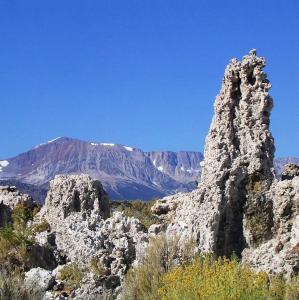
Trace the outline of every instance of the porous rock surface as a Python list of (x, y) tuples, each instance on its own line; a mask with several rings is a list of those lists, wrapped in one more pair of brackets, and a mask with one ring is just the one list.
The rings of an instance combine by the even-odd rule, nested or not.
[(274, 141), (269, 129), (271, 109), (274, 103), (268, 92), (271, 86), (263, 69), (265, 65), (265, 59), (256, 55), (257, 51), (253, 50), (240, 61), (233, 59), (226, 69), (221, 90), (215, 101), (215, 112), (205, 145), (204, 161), (199, 188), (191, 193), (167, 197), (157, 202), (151, 211), (160, 216), (162, 221), (168, 220), (169, 224), (166, 230), (168, 234), (180, 235), (182, 239), (194, 238), (197, 242), (199, 251), (212, 252), (218, 255), (229, 255), (235, 253), (251, 264), (259, 269), (274, 273), (293, 274), (298, 272), (298, 187), (298, 177), (293, 176), (296, 168), (292, 168), (293, 179), (278, 182), (275, 178), (273, 163), (275, 149)]
[(51, 272), (44, 269), (37, 267), (39, 268), (33, 268), (27, 272), (26, 271), (24, 283), (25, 281), (25, 286), (29, 289), (34, 289), (38, 288), (42, 291), (46, 291), (54, 286), (54, 282), (55, 280)]
[(7, 206), (11, 209), (15, 208), (18, 204), (22, 204), (28, 206), (26, 207), (31, 207), (35, 204), (34, 203), (33, 199), (29, 195), (20, 193), (14, 186), (0, 186), (0, 203), (1, 203)]
[(288, 179), (292, 179), (297, 176), (299, 176), (299, 166), (298, 166), (294, 164), (287, 164), (286, 166), (285, 164), (284, 170), (281, 176), (281, 179), (284, 180)]
[(1, 227), (5, 226), (10, 220), (12, 211), (17, 205), (21, 204), (28, 207), (28, 208), (32, 208), (35, 204), (33, 200), (29, 195), (20, 193), (14, 186), (0, 186), (0, 227)]
[(296, 176), (291, 179), (275, 182), (272, 186), (269, 192), (269, 196), (273, 201), (273, 217), (272, 238), (266, 241), (257, 247), (246, 248), (243, 252), (242, 255), (243, 262), (248, 263), (255, 267), (256, 269), (265, 271), (271, 274), (273, 273), (277, 273), (287, 277), (298, 274), (299, 272), (299, 176)]
[[(39, 222), (44, 219), (50, 224), (50, 232), (43, 232), (36, 235), (36, 239), (42, 244), (48, 243), (49, 237), (54, 234), (55, 246), (63, 263), (75, 263), (83, 270), (84, 276), (81, 286), (71, 296), (76, 299), (87, 299), (101, 295), (105, 300), (104, 295), (116, 297), (119, 293), (124, 274), (132, 263), (143, 251), (143, 247), (147, 242), (147, 235), (140, 221), (134, 218), (125, 217), (122, 212), (116, 212), (111, 215), (107, 195), (98, 181), (93, 180), (87, 175), (69, 175), (65, 176), (58, 176), (51, 182), (50, 189), (44, 206), (34, 222)], [(101, 272), (100, 276), (94, 273), (91, 266), (92, 260), (100, 266)]]

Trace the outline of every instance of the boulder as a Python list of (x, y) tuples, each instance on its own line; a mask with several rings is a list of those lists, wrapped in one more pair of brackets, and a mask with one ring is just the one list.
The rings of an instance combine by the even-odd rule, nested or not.
[(38, 289), (42, 291), (46, 291), (50, 289), (54, 286), (55, 280), (50, 271), (40, 268), (32, 268), (31, 270), (25, 273), (25, 278), (24, 282), (27, 288), (30, 289)]

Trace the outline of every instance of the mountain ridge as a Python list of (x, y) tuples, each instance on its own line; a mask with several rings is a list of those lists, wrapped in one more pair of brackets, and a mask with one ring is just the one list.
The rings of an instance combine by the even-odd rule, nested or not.
[[(55, 175), (68, 174), (79, 174), (84, 173), (89, 174), (92, 178), (100, 180), (111, 198), (117, 200), (133, 200), (137, 199), (148, 200), (182, 192), (192, 191), (197, 185), (197, 179), (200, 175), (203, 156), (202, 152), (190, 151), (143, 151), (139, 148), (110, 143), (103, 143), (89, 142), (67, 137), (59, 137), (44, 143), (40, 144), (29, 150), (14, 157), (4, 160), (0, 160), (0, 185), (15, 185), (19, 190), (32, 196), (41, 203), (45, 197), (49, 181), (53, 179)], [(282, 172), (283, 166), (288, 163), (299, 164), (299, 158), (293, 157), (284, 157), (275, 159), (275, 167), (278, 177)]]
[(160, 197), (182, 191), (186, 192), (191, 190), (196, 186), (195, 182), (200, 173), (199, 163), (203, 159), (203, 155), (199, 152), (191, 151), (181, 151), (177, 152), (169, 151), (157, 151), (145, 152), (140, 149), (118, 144), (88, 142), (66, 137), (61, 137), (36, 146), (32, 149), (9, 159), (0, 161), (1, 168), (0, 173), (0, 180), (17, 180), (26, 184), (41, 186), (46, 184), (58, 174), (78, 174), (85, 173), (102, 182), (104, 187), (112, 199), (126, 199), (130, 200), (140, 198), (144, 200), (148, 200), (156, 197)]

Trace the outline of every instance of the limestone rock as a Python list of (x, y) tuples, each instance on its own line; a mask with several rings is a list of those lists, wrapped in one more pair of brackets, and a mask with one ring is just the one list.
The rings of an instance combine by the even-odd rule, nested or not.
[[(206, 140), (203, 166), (199, 189), (181, 198), (189, 198), (184, 201), (178, 200), (182, 203), (176, 208), (176, 213), (168, 230), (186, 231), (186, 236), (193, 236), (197, 239), (200, 251), (211, 251), (219, 255), (230, 255), (234, 252), (240, 255), (242, 251), (248, 244), (259, 243), (270, 238), (271, 234), (272, 217), (271, 213), (272, 203), (266, 196), (268, 190), (274, 178), (273, 158), (275, 149), (273, 139), (269, 129), (269, 118), (273, 104), (268, 92), (271, 86), (263, 70), (265, 63), (264, 58), (256, 56), (255, 50), (251, 52), (240, 61), (233, 59), (226, 69), (220, 94), (216, 97), (214, 117)], [(258, 232), (251, 221), (253, 212), (259, 212), (258, 220), (260, 227)], [(163, 203), (163, 207), (167, 207), (167, 203), (177, 201), (180, 197), (174, 196)], [(158, 202), (152, 210), (157, 210), (158, 206), (162, 207), (163, 200)]]
[(299, 177), (295, 177), (292, 179), (280, 181), (273, 184), (269, 193), (273, 201), (273, 219), (274, 223), (272, 228), (273, 234), (273, 238), (257, 247), (248, 248), (243, 251), (243, 262), (250, 264), (258, 270), (262, 270), (271, 274), (274, 273), (281, 274), (287, 277), (298, 274), (299, 270), (299, 187)]
[(299, 176), (299, 166), (298, 166), (294, 164), (287, 164), (286, 166), (285, 164), (284, 170), (281, 177), (282, 180), (291, 179), (295, 177), (295, 176)]
[[(86, 292), (91, 289), (101, 294), (108, 291), (114, 295), (118, 293), (124, 275), (131, 264), (142, 254), (143, 250), (147, 243), (147, 236), (142, 225), (138, 219), (126, 217), (122, 212), (115, 212), (109, 217), (110, 211), (109, 202), (106, 194), (98, 181), (94, 181), (87, 175), (72, 175), (68, 176), (57, 176), (51, 183), (49, 192), (44, 206), (36, 218), (36, 222), (45, 219), (49, 223), (51, 231), (38, 234), (37, 237), (41, 243), (47, 243), (50, 235), (54, 235), (54, 239), (55, 247), (60, 256), (64, 257), (66, 262), (75, 263), (82, 269), (91, 269), (91, 261), (97, 261), (105, 271), (100, 281), (95, 275), (86, 276), (80, 289), (76, 291), (76, 299), (85, 299)], [(97, 289), (93, 289), (96, 285)]]
[(20, 193), (14, 186), (0, 186), (0, 227), (4, 226), (10, 221), (11, 217), (11, 213), (14, 208), (18, 205), (21, 204), (26, 206), (30, 208), (32, 208), (35, 204), (33, 200), (29, 195)]
[(41, 268), (32, 268), (30, 271), (26, 272), (24, 282), (26, 286), (30, 289), (35, 289), (37, 288), (42, 291), (46, 291), (50, 289), (54, 286), (55, 278), (52, 276), (51, 271), (48, 271)]
[(18, 204), (22, 204), (28, 207), (33, 207), (34, 203), (33, 199), (29, 195), (20, 193), (16, 188), (15, 186), (0, 186), (0, 203), (1, 203), (7, 206), (11, 209), (15, 208)]
[(83, 175), (64, 175), (56, 176), (50, 184), (50, 190), (47, 196), (43, 210), (43, 214), (50, 218), (55, 215), (58, 218), (64, 219), (72, 213), (79, 213), (84, 220), (93, 216), (91, 215), (98, 215), (105, 219), (110, 215), (108, 197), (99, 181), (93, 180), (87, 175), (81, 174)]
[(298, 214), (299, 192), (299, 168), (294, 165), (288, 165), (282, 176), (283, 181), (276, 181), (274, 174), (273, 161), (275, 148), (273, 138), (269, 129), (270, 118), (273, 102), (268, 92), (271, 86), (263, 69), (265, 65), (265, 59), (257, 56), (254, 49), (240, 61), (233, 59), (226, 69), (221, 90), (215, 101), (215, 113), (205, 145), (204, 161), (202, 165), (202, 173), (198, 190), (185, 194), (171, 196), (158, 201), (152, 209), (153, 213), (157, 214), (162, 222), (169, 222), (165, 233), (180, 235), (182, 239), (195, 238), (200, 251), (229, 256), (234, 252), (242, 258), (244, 262), (248, 263), (260, 270), (264, 270), (270, 273), (279, 273), (288, 276), (299, 273), (299, 218)]

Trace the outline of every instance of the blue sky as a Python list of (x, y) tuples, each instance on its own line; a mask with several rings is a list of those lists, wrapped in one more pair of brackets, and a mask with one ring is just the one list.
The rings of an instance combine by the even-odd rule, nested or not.
[(258, 48), (258, 54), (268, 57), (267, 72), (273, 86), (271, 93), (275, 103), (271, 126), (276, 142), (277, 156), (299, 155), (299, 0), (276, 1), (198, 0), (56, 0), (32, 1), (0, 0), (0, 158), (8, 158), (29, 149), (35, 145), (59, 136), (67, 136), (91, 141), (120, 143), (148, 150), (202, 150), (213, 112), (214, 98), (219, 91), (225, 66), (233, 56), (240, 58), (252, 48)]

